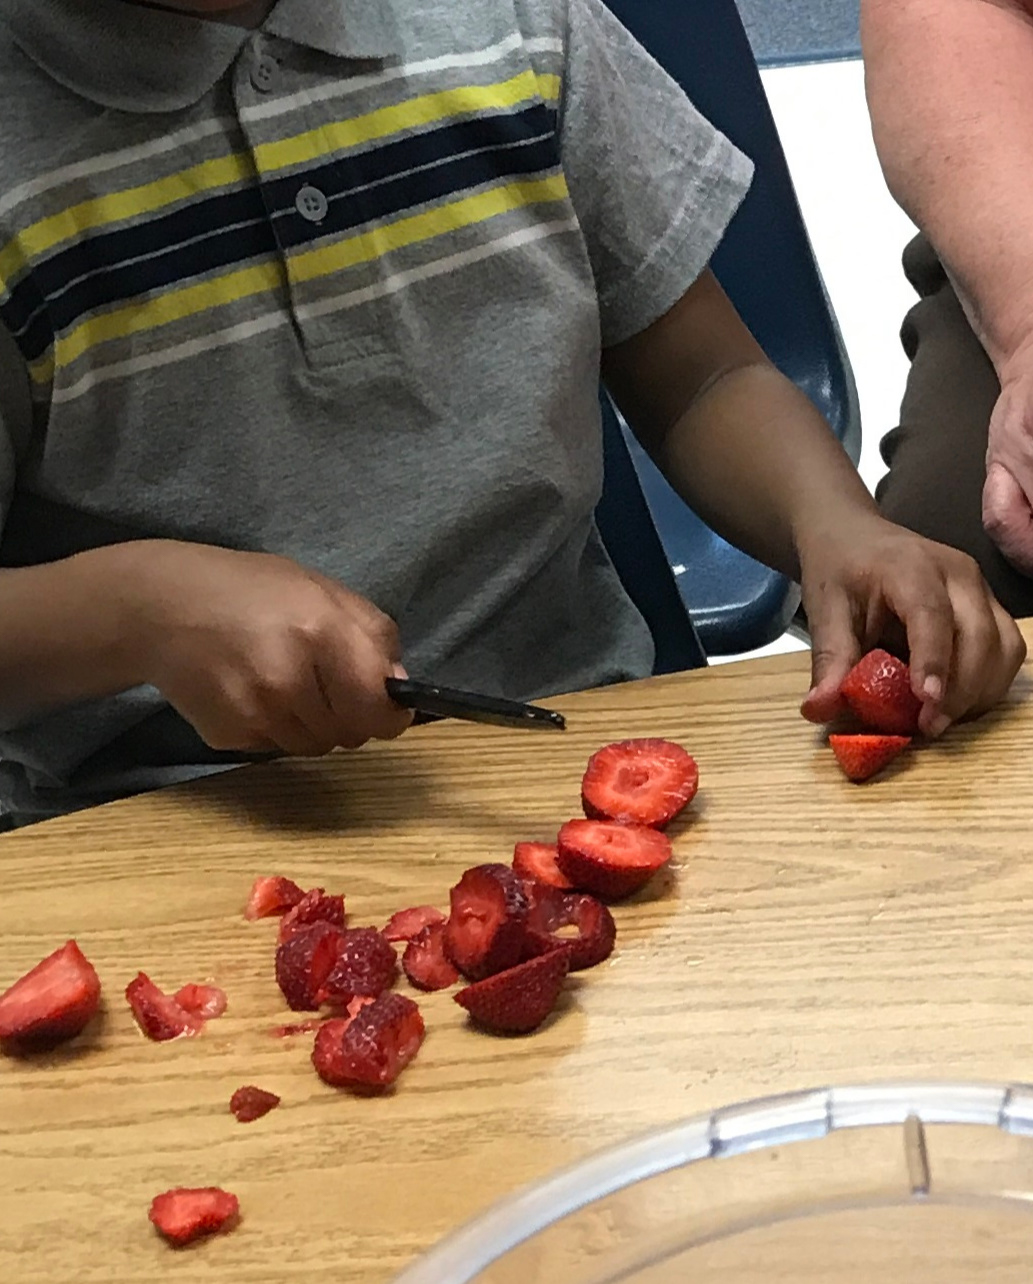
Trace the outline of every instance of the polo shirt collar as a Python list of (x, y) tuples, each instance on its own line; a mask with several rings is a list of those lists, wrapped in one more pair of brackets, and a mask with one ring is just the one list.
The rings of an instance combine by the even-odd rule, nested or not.
[[(0, 0), (0, 14), (15, 43), (59, 84), (102, 106), (137, 113), (174, 112), (197, 103), (225, 74), (252, 33), (244, 29), (180, 13), (133, 4), (126, 0)], [(261, 28), (268, 34), (345, 59), (382, 60), (400, 51), (388, 0), (280, 0)]]

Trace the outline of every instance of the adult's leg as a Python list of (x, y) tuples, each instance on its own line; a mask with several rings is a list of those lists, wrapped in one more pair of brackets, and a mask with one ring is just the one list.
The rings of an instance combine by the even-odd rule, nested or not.
[(965, 551), (976, 560), (1001, 604), (1015, 616), (1033, 615), (1033, 581), (1015, 570), (1004, 558), (982, 527), (981, 505), (989, 420), (1000, 390), (993, 366), (970, 326), (944, 270), (929, 242), (920, 235), (904, 251), (904, 270), (920, 297), (904, 321), (900, 337), (911, 364), (899, 425), (882, 440), (881, 453), (890, 471), (875, 490), (878, 502), (885, 516), (927, 537)]

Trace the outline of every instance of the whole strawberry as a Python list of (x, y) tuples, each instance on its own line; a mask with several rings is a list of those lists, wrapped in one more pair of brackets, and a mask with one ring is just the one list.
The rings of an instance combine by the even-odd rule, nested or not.
[(841, 687), (841, 694), (852, 712), (869, 729), (889, 735), (912, 736), (918, 732), (918, 719), (922, 704), (912, 691), (909, 666), (884, 650), (876, 649), (864, 656), (847, 675)]

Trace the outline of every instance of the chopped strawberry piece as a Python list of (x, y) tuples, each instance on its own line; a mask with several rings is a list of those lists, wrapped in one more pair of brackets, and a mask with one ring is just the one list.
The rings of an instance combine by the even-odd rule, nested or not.
[(355, 995), (348, 1003), (345, 1011), (347, 1018), (354, 1018), (365, 1007), (373, 1003), (378, 996)]
[(845, 775), (851, 780), (859, 783), (871, 778), (902, 753), (911, 744), (911, 737), (905, 736), (874, 734), (847, 735), (833, 734), (828, 737), (830, 745), (837, 760)]
[(343, 930), (345, 919), (343, 895), (328, 895), (321, 887), (306, 892), (300, 901), (285, 914), (281, 921), (278, 936), (278, 943), (283, 943), (300, 927), (317, 922), (325, 922)]
[(508, 865), (485, 864), (466, 871), (457, 885), (450, 890), (451, 913), (445, 932), (446, 951), (457, 968), (472, 981), (509, 968), (521, 958), (529, 904), (522, 880)]
[(477, 1023), (491, 1031), (505, 1033), (527, 1033), (538, 1027), (555, 1007), (569, 968), (569, 949), (558, 948), (466, 987), (454, 996), (456, 1002), (466, 1009)]
[(881, 649), (875, 649), (864, 656), (853, 668), (842, 683), (840, 693), (853, 713), (865, 726), (882, 733), (901, 736), (912, 736), (918, 733), (918, 718), (923, 704), (913, 692), (909, 667), (896, 657)]
[[(616, 936), (616, 925), (610, 910), (595, 898), (587, 894), (565, 893), (552, 889), (549, 894), (536, 896), (530, 911), (525, 955), (531, 957), (565, 946), (570, 952), (569, 971), (583, 970), (604, 961), (613, 952)], [(562, 930), (569, 927), (577, 928), (577, 936), (561, 935)]]
[(394, 984), (398, 974), (398, 961), (395, 949), (376, 928), (357, 928), (344, 931), (336, 961), (323, 986), (320, 995), (320, 1000), (343, 1008), (356, 996), (376, 997)]
[(343, 942), (344, 932), (327, 921), (317, 921), (300, 927), (285, 941), (279, 945), (276, 954), (276, 976), (277, 982), (289, 1006), (295, 1010), (315, 1010), (319, 1007), (321, 991), (336, 961)]
[(98, 1010), (101, 988), (97, 973), (73, 939), (48, 956), (10, 986), (0, 997), (0, 1040), (9, 1040), (16, 1044), (53, 1044), (72, 1038), (81, 1032)]
[(445, 943), (445, 921), (429, 924), (409, 942), (403, 955), (402, 966), (410, 982), (419, 989), (426, 991), (436, 991), (449, 987), (458, 981), (459, 973), (446, 954)]
[(269, 1032), (273, 1037), (285, 1038), (318, 1031), (325, 1022), (325, 1018), (315, 1018), (301, 1022), (285, 1024), (273, 1027)]
[(230, 1109), (239, 1122), (252, 1122), (262, 1117), (280, 1104), (280, 1096), (252, 1085), (247, 1085), (235, 1090), (230, 1101)]
[(606, 746), (590, 757), (582, 783), (582, 802), (586, 817), (663, 829), (678, 815), (697, 793), (699, 774), (696, 762), (680, 745), (661, 739), (630, 739)]
[(392, 915), (382, 931), (385, 939), (392, 942), (407, 941), (411, 940), (424, 928), (432, 924), (445, 922), (445, 915), (434, 907), (426, 905), (401, 910)]
[(182, 987), (174, 996), (175, 1002), (188, 1013), (207, 1019), (217, 1018), (225, 1012), (227, 1005), (227, 997), (223, 990), (213, 985), (190, 983)]
[(145, 973), (141, 972), (126, 987), (125, 996), (140, 1028), (145, 1035), (155, 1041), (168, 1041), (183, 1036), (194, 1036), (203, 1029), (204, 1021), (201, 1017), (184, 1009), (172, 996), (167, 995), (156, 986)]
[(517, 842), (514, 849), (513, 868), (522, 878), (535, 880), (562, 890), (573, 890), (573, 886), (557, 865), (557, 845), (537, 842)]
[(312, 1059), (318, 1074), (329, 1085), (367, 1091), (380, 1090), (392, 1084), (417, 1053), (424, 1037), (425, 1026), (417, 1005), (408, 997), (388, 991), (360, 1010), (354, 1017), (328, 1020), (316, 1035)]
[(150, 1207), (149, 1218), (160, 1233), (173, 1245), (180, 1246), (225, 1228), (239, 1216), (239, 1202), (236, 1196), (219, 1188), (204, 1188), (178, 1188), (167, 1191), (155, 1197)]
[(270, 876), (257, 878), (252, 886), (248, 901), (243, 916), (250, 921), (282, 914), (296, 906), (302, 899), (305, 893), (298, 885), (288, 878), (280, 876)]
[(631, 894), (643, 886), (656, 871), (670, 860), (671, 844), (664, 834), (649, 827), (591, 820), (572, 820), (563, 825), (558, 835), (558, 864), (576, 886), (605, 899), (617, 899)]

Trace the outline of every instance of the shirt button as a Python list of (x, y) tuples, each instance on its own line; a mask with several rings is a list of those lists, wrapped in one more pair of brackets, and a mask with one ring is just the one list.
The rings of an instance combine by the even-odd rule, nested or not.
[(324, 193), (316, 187), (306, 184), (298, 191), (295, 202), (296, 208), (302, 217), (308, 221), (315, 223), (322, 222), (328, 211), (328, 201)]
[(264, 54), (257, 59), (253, 67), (250, 79), (253, 87), (257, 92), (268, 93), (274, 86), (279, 68), (276, 60), (269, 56)]

